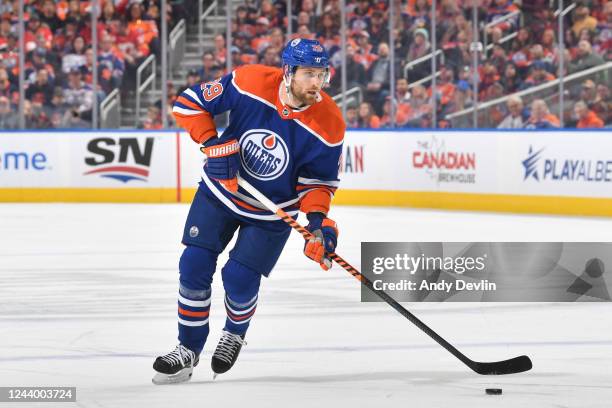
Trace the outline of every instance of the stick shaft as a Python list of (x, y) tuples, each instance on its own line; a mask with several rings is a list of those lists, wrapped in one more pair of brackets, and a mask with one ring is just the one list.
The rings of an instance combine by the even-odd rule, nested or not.
[[(332, 253), (328, 256), (337, 263), (371, 291), (401, 314), (471, 369), (481, 374), (503, 374), (507, 373), (525, 371), (531, 368), (531, 362), (529, 361), (528, 368), (524, 369), (524, 367), (519, 369), (515, 367), (505, 368), (507, 372), (503, 372), (504, 368), (500, 370), (497, 366), (507, 362), (481, 363), (471, 360), (414, 315), (402, 306), (394, 299), (384, 291), (375, 289), (371, 281), (336, 253)], [(239, 177), (238, 184), (242, 187), (271, 211), (277, 215), (285, 222), (298, 232), (307, 240), (315, 237), (310, 232), (245, 180)], [(491, 367), (484, 372), (483, 365), (491, 365)], [(530, 360), (524, 356), (519, 359), (524, 359)]]

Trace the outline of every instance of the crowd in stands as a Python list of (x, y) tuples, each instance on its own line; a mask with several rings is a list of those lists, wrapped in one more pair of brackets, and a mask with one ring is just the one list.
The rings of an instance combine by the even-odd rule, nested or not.
[[(292, 37), (316, 38), (326, 47), (331, 59), (331, 80), (326, 90), (332, 96), (340, 93), (343, 62), (349, 89), (361, 88), (361, 102), (347, 106), (347, 124), (355, 128), (414, 127), (452, 127), (449, 115), (482, 103), (506, 98), (487, 113), (492, 126), (506, 128), (543, 128), (560, 126), (558, 100), (548, 95), (524, 98), (514, 94), (555, 81), (562, 72), (565, 77), (612, 61), (612, 0), (578, 1), (564, 21), (564, 51), (560, 52), (555, 0), (439, 0), (435, 11), (436, 27), (432, 27), (431, 0), (346, 0), (347, 49), (344, 57), (341, 51), (341, 13), (339, 0), (293, 0), (291, 14), (285, 0), (246, 0), (237, 7), (231, 26), (232, 42), (229, 46), (232, 66), (257, 63), (280, 67), (282, 49), (289, 37), (285, 32), (290, 14), (293, 29)], [(100, 0), (102, 10), (98, 22), (99, 51), (96, 59), (91, 48), (90, 2), (75, 0), (26, 0), (26, 114), (28, 127), (80, 127), (91, 118), (91, 107), (113, 89), (129, 87), (138, 64), (149, 55), (159, 53), (159, 0)], [(612, 100), (610, 96), (610, 71), (601, 75), (585, 78), (567, 89), (563, 121), (565, 126), (600, 127), (612, 124)], [(13, 110), (18, 102), (17, 81), (16, 0), (0, 0), (0, 127), (14, 125), (4, 112), (6, 103)], [(226, 73), (227, 44), (224, 33), (219, 33), (203, 52), (201, 68), (187, 72), (186, 83), (179, 86), (168, 83), (168, 106), (185, 87), (215, 79)], [(478, 53), (478, 68), (473, 72), (471, 44), (473, 40), (472, 15), (475, 2), (480, 26), (479, 40), (486, 36), (486, 49)], [(190, 1), (168, 1), (170, 27), (180, 18), (196, 22), (196, 14), (186, 6)], [(442, 54), (437, 60), (438, 71), (435, 91), (431, 86), (431, 60), (413, 62), (432, 53), (432, 36)], [(161, 101), (147, 112), (144, 128), (161, 128)], [(93, 59), (98, 63), (98, 90), (91, 90)], [(389, 33), (389, 4), (394, 4), (394, 25)], [(396, 77), (389, 77), (392, 63)], [(392, 81), (395, 86), (394, 95), (390, 91)]]
[[(91, 1), (73, 0), (24, 0), (25, 44), (25, 96), (24, 107), (26, 128), (86, 128), (91, 126), (93, 103), (99, 103), (114, 89), (126, 90), (133, 85), (136, 68), (149, 54), (159, 55), (160, 0), (98, 0), (99, 10), (97, 22), (98, 56), (94, 56), (92, 41)], [(0, 128), (16, 128), (18, 124), (16, 116), (19, 103), (19, 46), (18, 42), (19, 0), (0, 0)], [(184, 15), (184, 10), (168, 5), (168, 19), (170, 28)], [(98, 65), (97, 89), (93, 89), (94, 63)]]
[[(567, 76), (602, 64), (612, 59), (612, 1), (598, 0), (576, 2), (576, 8), (565, 17), (564, 52), (561, 56), (558, 45), (558, 19), (554, 14), (558, 3), (546, 0), (441, 0), (437, 2), (435, 33), (432, 34), (431, 0), (406, 0), (396, 3), (394, 27), (392, 31), (394, 62), (390, 59), (388, 1), (376, 0), (347, 1), (347, 35), (346, 66), (348, 89), (358, 87), (362, 90), (363, 102), (349, 107), (346, 119), (351, 127), (387, 127), (392, 125), (391, 106), (395, 114), (395, 127), (450, 127), (448, 115), (473, 106), (476, 99), (480, 103), (494, 100), (550, 82), (560, 76), (560, 61), (563, 56), (563, 75)], [(279, 66), (282, 47), (285, 41), (283, 30), (287, 22), (285, 1), (248, 0), (238, 8), (232, 26), (233, 42), (231, 49), (233, 66), (255, 63)], [(336, 0), (296, 0), (292, 12), (293, 36), (316, 38), (322, 42), (330, 54), (332, 63), (332, 78), (327, 92), (333, 95), (340, 93), (343, 58), (340, 45), (340, 2)], [(583, 87), (593, 85), (597, 91), (586, 100), (586, 93), (572, 88), (565, 105), (577, 108), (568, 110), (563, 118), (566, 126), (601, 126), (612, 123), (609, 72), (595, 83), (591, 80), (584, 81)], [(511, 108), (504, 103), (492, 110), (494, 126), (522, 128), (559, 127), (560, 121), (548, 108), (549, 101), (539, 99), (521, 108), (520, 121), (512, 118)], [(474, 1), (477, 5), (478, 19), (487, 26), (480, 33), (480, 41), (486, 32), (487, 52), (480, 52), (477, 73), (473, 72), (470, 44), (473, 40), (472, 17)], [(432, 35), (436, 36), (437, 49), (443, 50), (435, 92), (426, 78), (431, 75), (431, 59), (415, 64), (409, 63), (432, 53)], [(225, 55), (224, 38), (221, 34), (215, 41), (215, 48), (205, 55), (205, 63), (223, 68)], [(433, 123), (433, 98), (435, 98), (437, 123)], [(394, 63), (395, 78), (390, 78), (389, 65)], [(395, 80), (395, 95), (390, 95), (390, 82)], [(206, 81), (205, 75), (211, 68), (204, 68), (199, 77)], [(510, 16), (502, 22), (495, 24), (496, 19)], [(474, 77), (478, 79), (474, 96)]]

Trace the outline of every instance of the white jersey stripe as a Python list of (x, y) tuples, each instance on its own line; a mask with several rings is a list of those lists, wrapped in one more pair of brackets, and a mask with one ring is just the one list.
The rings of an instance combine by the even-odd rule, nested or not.
[(206, 112), (204, 111), (199, 111), (188, 109), (182, 108), (177, 106), (173, 106), (172, 112), (177, 112), (186, 115), (198, 115), (203, 114)]
[[(224, 195), (219, 191), (213, 183), (203, 171), (201, 174), (202, 179), (215, 196), (222, 202), (230, 209), (236, 213), (243, 216), (251, 218), (269, 221), (274, 221), (282, 219), (275, 214), (267, 215), (261, 215), (249, 213), (241, 210), (230, 200)], [(295, 216), (300, 212), (297, 210), (295, 211), (290, 211), (286, 212), (291, 216)]]
[(312, 179), (303, 177), (299, 177), (298, 180), (299, 183), (308, 185), (309, 184), (319, 184), (328, 185), (334, 187), (338, 187), (339, 183), (339, 181), (329, 181), (317, 179)]
[(203, 103), (201, 101), (198, 96), (194, 91), (189, 88), (187, 88), (184, 92), (185, 94), (189, 96), (194, 100), (202, 107), (204, 107)]
[(192, 300), (185, 298), (181, 295), (179, 293), (178, 298), (179, 302), (185, 305), (193, 307), (206, 307), (210, 306), (211, 302), (210, 296), (208, 299), (204, 300)]
[(237, 311), (231, 307), (231, 306), (227, 300), (225, 302), (225, 306), (229, 309), (231, 313), (238, 316), (247, 314), (253, 310), (257, 305), (257, 302), (247, 309), (242, 311)]
[(178, 318), (178, 322), (183, 325), (186, 326), (194, 327), (203, 326), (207, 324), (208, 324), (209, 319), (207, 317), (205, 320), (201, 321), (189, 321)]

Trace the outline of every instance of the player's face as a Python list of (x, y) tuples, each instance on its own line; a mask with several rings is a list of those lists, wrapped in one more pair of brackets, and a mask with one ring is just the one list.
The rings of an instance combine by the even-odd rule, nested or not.
[(325, 69), (323, 68), (299, 67), (295, 73), (291, 85), (291, 91), (294, 98), (302, 104), (311, 105), (315, 103), (317, 99), (317, 94), (320, 92), (325, 80), (327, 74)]

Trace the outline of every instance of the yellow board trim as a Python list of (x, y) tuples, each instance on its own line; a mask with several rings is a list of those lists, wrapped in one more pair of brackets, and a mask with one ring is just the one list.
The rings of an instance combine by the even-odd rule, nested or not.
[(0, 188), (0, 202), (91, 202), (114, 203), (168, 203), (177, 201), (177, 192), (176, 188), (131, 188), (117, 189), (95, 188)]
[(595, 198), (556, 196), (486, 194), (468, 193), (426, 192), (363, 190), (340, 190), (336, 192), (333, 203), (339, 205), (387, 206), (457, 210), (506, 212), (517, 213), (529, 213), (567, 215), (612, 216), (612, 198)]
[[(340, 190), (336, 193), (333, 203), (339, 205), (383, 206), (478, 211), (567, 215), (612, 216), (612, 198), (590, 198), (580, 197), (465, 193), (367, 190)], [(177, 202), (177, 190), (173, 188), (135, 188), (113, 189), (89, 188), (0, 188), (0, 202), (93, 202), (116, 203), (170, 203)], [(195, 187), (181, 189), (180, 203), (190, 203), (196, 191)]]

